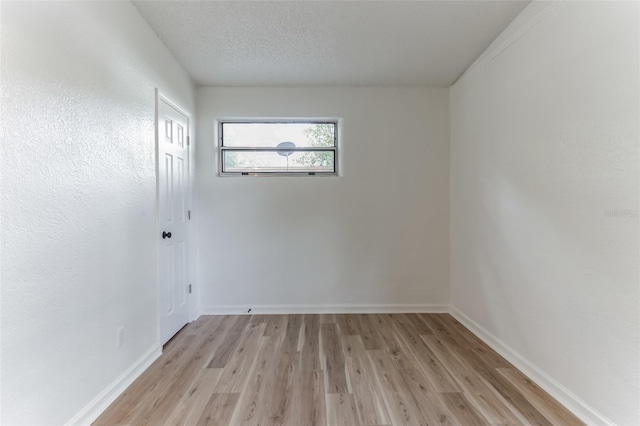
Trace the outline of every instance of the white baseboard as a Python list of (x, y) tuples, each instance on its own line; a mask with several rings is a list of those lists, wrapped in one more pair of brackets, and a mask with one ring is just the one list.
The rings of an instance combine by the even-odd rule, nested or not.
[(535, 382), (538, 386), (544, 390), (584, 422), (589, 425), (615, 426), (613, 422), (605, 417), (543, 371), (509, 346), (500, 339), (488, 331), (479, 324), (467, 316), (454, 306), (450, 306), (450, 314), (498, 353)]
[[(449, 309), (448, 305), (444, 304), (335, 304), (331, 305), (327, 304), (321, 304), (317, 305), (309, 304), (297, 304), (293, 305), (212, 305), (200, 307), (200, 315), (229, 315), (252, 314), (351, 314), (374, 313), (447, 313)], [(251, 308), (251, 312), (247, 311)]]
[(98, 418), (115, 399), (122, 394), (131, 383), (137, 378), (161, 355), (162, 351), (161, 347), (155, 346), (148, 351), (114, 381), (68, 422), (67, 425), (89, 425)]

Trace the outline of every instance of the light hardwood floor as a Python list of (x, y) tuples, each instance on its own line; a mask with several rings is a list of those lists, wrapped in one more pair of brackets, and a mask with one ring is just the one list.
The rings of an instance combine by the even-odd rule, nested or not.
[(584, 424), (448, 314), (381, 314), (377, 315), (291, 315), (203, 316), (180, 331), (165, 347), (162, 356), (125, 391), (97, 420), (94, 424), (203, 425), (285, 425), (298, 426), (325, 425), (329, 426), (388, 425), (573, 425)]

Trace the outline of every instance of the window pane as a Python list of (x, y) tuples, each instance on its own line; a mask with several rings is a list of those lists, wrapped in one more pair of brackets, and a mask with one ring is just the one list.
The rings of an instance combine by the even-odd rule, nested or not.
[(222, 123), (222, 145), (228, 147), (276, 147), (283, 142), (293, 142), (296, 147), (331, 147), (335, 145), (334, 139), (335, 123)]
[(225, 150), (222, 152), (223, 158), (223, 172), (269, 172), (288, 173), (295, 172), (306, 173), (310, 172), (327, 173), (333, 173), (335, 170), (335, 155), (334, 151), (299, 151), (295, 152), (287, 151), (241, 151)]

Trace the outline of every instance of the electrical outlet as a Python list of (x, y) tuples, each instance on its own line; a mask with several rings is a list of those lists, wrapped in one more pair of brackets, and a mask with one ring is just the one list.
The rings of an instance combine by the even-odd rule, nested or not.
[(117, 329), (117, 334), (116, 347), (118, 347), (118, 348), (122, 346), (124, 342), (124, 326), (121, 327)]

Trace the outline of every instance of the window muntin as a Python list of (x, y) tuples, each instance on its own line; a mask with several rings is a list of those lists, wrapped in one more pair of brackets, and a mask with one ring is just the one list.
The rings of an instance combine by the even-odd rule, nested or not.
[(220, 150), (220, 175), (266, 175), (270, 174), (287, 175), (337, 175), (337, 147), (337, 121), (329, 120), (247, 120), (240, 121), (223, 120), (219, 122)]

